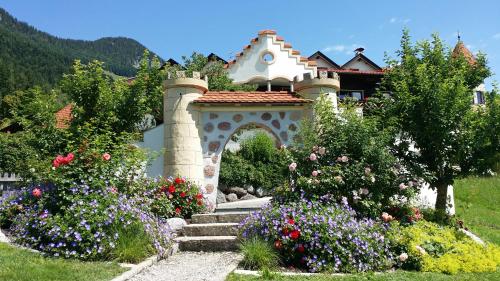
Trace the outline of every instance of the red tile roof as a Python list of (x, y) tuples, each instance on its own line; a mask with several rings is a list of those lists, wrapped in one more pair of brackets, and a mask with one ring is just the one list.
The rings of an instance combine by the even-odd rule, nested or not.
[(452, 52), (452, 57), (456, 58), (457, 57), (461, 55), (463, 55), (468, 62), (472, 65), (476, 63), (476, 60), (474, 56), (470, 50), (464, 45), (462, 41), (458, 41)]
[(311, 102), (311, 100), (305, 99), (294, 93), (283, 91), (260, 92), (256, 91), (252, 92), (239, 92), (222, 91), (218, 92), (207, 92), (193, 102), (196, 103), (223, 104), (236, 104), (240, 103), (245, 104), (289, 104), (306, 103)]
[(72, 106), (70, 103), (63, 108), (57, 112), (56, 113), (55, 115), (56, 119), (56, 127), (62, 129), (68, 128), (69, 126), (69, 124), (72, 118), (71, 112), (72, 110)]

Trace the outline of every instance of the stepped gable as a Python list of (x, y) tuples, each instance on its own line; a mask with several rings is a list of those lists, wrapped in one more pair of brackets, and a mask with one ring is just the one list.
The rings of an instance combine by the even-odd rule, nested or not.
[[(240, 67), (245, 68), (244, 64), (250, 61), (256, 54), (254, 53), (261, 49), (264, 51), (266, 48), (270, 50), (271, 46), (280, 46), (276, 48), (281, 55), (284, 51), (286, 54), (286, 59), (294, 60), (295, 64), (294, 65), (303, 73), (309, 72), (314, 73), (316, 70), (317, 62), (308, 58), (300, 56), (300, 51), (294, 50), (291, 44), (285, 41), (283, 37), (277, 35), (276, 31), (272, 30), (263, 30), (258, 32), (258, 36), (252, 39), (249, 44), (244, 47), (242, 51), (235, 55), (235, 59), (224, 65), (230, 72)], [(275, 67), (271, 61), (267, 67), (271, 73)], [(272, 79), (276, 78), (272, 74), (268, 74), (272, 77), (265, 77)], [(293, 80), (293, 76), (287, 77), (291, 82)], [(238, 84), (246, 81), (236, 81)], [(285, 61), (281, 56), (281, 63)], [(276, 53), (274, 54), (276, 57), (280, 54)], [(247, 69), (256, 67), (252, 65), (252, 67), (248, 67)], [(260, 48), (258, 49), (254, 51), (255, 48)], [(256, 74), (254, 77), (259, 75)]]

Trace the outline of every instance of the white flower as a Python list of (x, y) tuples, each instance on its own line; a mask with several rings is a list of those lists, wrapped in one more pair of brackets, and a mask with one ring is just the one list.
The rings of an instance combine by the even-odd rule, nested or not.
[(417, 245), (417, 246), (414, 247), (423, 255), (427, 254), (426, 253), (426, 250), (422, 248), (422, 247)]
[(362, 188), (361, 190), (360, 188), (360, 193), (364, 195), (365, 195), (369, 194), (369, 190), (366, 188)]
[(320, 155), (324, 155), (326, 152), (326, 148), (324, 147), (320, 147), (318, 152), (319, 152)]
[(408, 259), (408, 255), (407, 253), (403, 253), (399, 256), (399, 260), (402, 262), (404, 262)]

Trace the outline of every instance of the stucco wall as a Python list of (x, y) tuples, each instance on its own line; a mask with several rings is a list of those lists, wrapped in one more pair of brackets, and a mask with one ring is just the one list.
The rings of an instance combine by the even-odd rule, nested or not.
[(145, 132), (144, 133), (144, 138), (142, 142), (138, 142), (137, 144), (139, 147), (147, 149), (148, 151), (157, 155), (157, 157), (147, 168), (146, 172), (149, 177), (163, 176), (164, 157), (164, 153), (162, 151), (164, 148), (164, 128), (163, 124), (158, 126)]

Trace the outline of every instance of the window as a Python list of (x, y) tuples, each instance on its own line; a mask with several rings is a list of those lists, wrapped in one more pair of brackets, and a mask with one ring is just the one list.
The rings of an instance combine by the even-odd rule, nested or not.
[(265, 64), (270, 64), (274, 63), (275, 59), (275, 57), (273, 53), (271, 51), (267, 50), (263, 52), (262, 51), (260, 58), (261, 62)]
[(484, 96), (483, 92), (480, 91), (476, 91), (474, 94), (473, 101), (474, 104), (484, 104), (485, 102)]
[(346, 98), (346, 97), (355, 99), (356, 100), (360, 101), (364, 99), (364, 91), (362, 90), (340, 90), (339, 94), (339, 98), (342, 99)]

